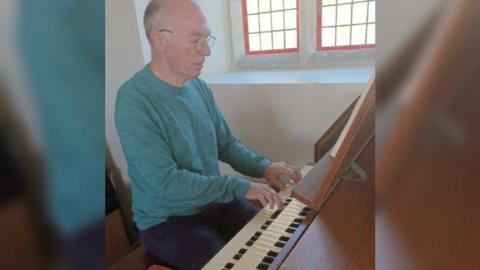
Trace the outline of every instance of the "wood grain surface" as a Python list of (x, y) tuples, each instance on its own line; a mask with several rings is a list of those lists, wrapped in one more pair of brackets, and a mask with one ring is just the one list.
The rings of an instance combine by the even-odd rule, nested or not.
[(374, 269), (375, 256), (374, 241), (375, 236), (374, 217), (374, 140), (370, 140), (357, 162), (366, 170), (369, 177), (363, 181), (342, 181), (317, 215), (279, 269)]

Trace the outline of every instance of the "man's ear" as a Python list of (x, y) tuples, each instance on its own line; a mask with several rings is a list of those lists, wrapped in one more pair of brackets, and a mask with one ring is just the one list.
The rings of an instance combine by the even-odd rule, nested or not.
[(163, 34), (157, 31), (151, 31), (150, 34), (150, 38), (151, 46), (158, 50), (164, 51), (166, 44), (166, 40)]

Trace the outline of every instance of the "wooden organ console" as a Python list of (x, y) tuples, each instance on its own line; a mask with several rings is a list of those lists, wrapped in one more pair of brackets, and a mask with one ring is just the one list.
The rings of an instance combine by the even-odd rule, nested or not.
[(279, 193), (285, 206), (282, 211), (265, 207), (205, 265), (203, 269), (348, 269), (374, 269), (374, 163), (375, 79), (371, 79), (366, 92), (354, 101), (315, 144), (315, 164), (305, 166), (302, 170), (303, 179), (294, 186), (289, 186)]

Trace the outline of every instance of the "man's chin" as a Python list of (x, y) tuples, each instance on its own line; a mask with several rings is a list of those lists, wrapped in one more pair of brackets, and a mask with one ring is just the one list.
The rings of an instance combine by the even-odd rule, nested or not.
[(192, 72), (191, 75), (192, 80), (193, 79), (199, 77), (200, 73), (201, 75), (201, 70), (197, 72)]

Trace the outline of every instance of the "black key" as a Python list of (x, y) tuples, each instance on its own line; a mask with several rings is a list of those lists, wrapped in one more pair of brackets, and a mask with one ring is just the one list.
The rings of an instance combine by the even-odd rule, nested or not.
[(298, 214), (301, 216), (306, 216), (308, 213), (308, 211), (303, 211)]
[(241, 255), (246, 254), (244, 253), (248, 250), (243, 248), (239, 250), (238, 253), (243, 254)]
[(287, 198), (286, 201), (289, 202), (293, 200), (291, 198)]
[(285, 230), (288, 234), (289, 233), (293, 234), (295, 231), (296, 230), (292, 228), (288, 228)]
[(305, 207), (304, 206), (303, 211), (309, 211), (312, 209), (308, 207)]
[(257, 269), (262, 270), (267, 270), (269, 266), (269, 265), (264, 263), (260, 263), (257, 267)]
[(296, 218), (296, 220), (295, 218), (293, 222), (298, 223), (300, 223), (305, 219), (301, 218)]
[(287, 241), (291, 238), (285, 236), (281, 236), (279, 239), (279, 240), (285, 242), (289, 242)]
[(267, 264), (271, 264), (274, 260), (274, 258), (272, 257), (267, 256), (261, 261)]
[(262, 230), (266, 230), (268, 227), (268, 225), (262, 225), (261, 228)]
[(295, 228), (295, 229), (299, 227), (299, 223), (293, 223), (289, 225), (291, 226), (289, 227)]
[(249, 240), (246, 244), (248, 246), (252, 246), (254, 242), (254, 241)]
[(282, 211), (278, 210), (276, 211), (272, 214), (271, 219), (276, 219), (276, 218), (280, 213)]
[(232, 269), (234, 265), (235, 264), (228, 262), (230, 263), (228, 263), (223, 267), (227, 269)]
[(271, 257), (275, 257), (278, 256), (278, 253), (274, 251), (268, 251), (267, 255)]
[(238, 260), (241, 258), (243, 254), (241, 254), (237, 253), (233, 258), (233, 259)]
[(254, 236), (259, 237), (262, 233), (257, 231), (254, 235)]
[(273, 222), (271, 220), (267, 220), (264, 224), (267, 225), (269, 225)]
[(285, 243), (281, 242), (277, 242), (273, 245), (277, 247), (282, 248), (285, 246)]

